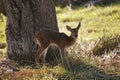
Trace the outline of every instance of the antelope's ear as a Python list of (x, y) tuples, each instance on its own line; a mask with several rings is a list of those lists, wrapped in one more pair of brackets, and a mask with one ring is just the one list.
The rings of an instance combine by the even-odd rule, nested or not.
[(81, 26), (81, 23), (80, 21), (77, 27), (78, 30)]
[(67, 30), (71, 31), (72, 30), (70, 26), (66, 25)]

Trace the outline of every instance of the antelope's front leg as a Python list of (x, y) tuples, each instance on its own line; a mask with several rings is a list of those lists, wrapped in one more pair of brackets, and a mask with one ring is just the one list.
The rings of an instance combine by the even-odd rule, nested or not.
[(62, 66), (65, 67), (66, 67), (65, 64), (64, 54), (64, 50), (63, 49), (59, 49), (60, 51), (60, 57), (62, 62)]
[(72, 71), (68, 58), (68, 51), (64, 50), (64, 55), (67, 66), (70, 71)]

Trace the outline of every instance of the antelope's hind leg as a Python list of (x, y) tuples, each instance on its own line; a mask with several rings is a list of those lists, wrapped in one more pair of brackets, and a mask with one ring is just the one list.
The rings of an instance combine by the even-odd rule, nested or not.
[[(43, 55), (45, 58), (44, 53), (47, 47), (46, 46), (44, 47), (40, 46), (42, 47), (40, 48), (35, 56), (35, 60), (36, 64), (39, 64), (39, 58), (40, 60)], [(42, 61), (44, 61), (43, 58)]]
[(47, 63), (46, 62), (46, 58), (45, 60), (47, 52), (48, 48), (48, 46), (43, 52), (41, 57), (40, 55), (40, 58), (43, 64)]

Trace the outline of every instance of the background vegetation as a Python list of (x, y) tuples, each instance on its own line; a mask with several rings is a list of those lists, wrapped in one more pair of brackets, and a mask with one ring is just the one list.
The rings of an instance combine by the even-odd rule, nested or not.
[[(33, 65), (29, 66), (23, 66), (17, 65), (17, 67), (21, 70), (16, 72), (3, 70), (4, 69), (1, 65), (0, 70), (0, 78), (4, 80), (53, 80), (77, 80), (75, 79), (82, 80), (120, 80), (120, 1), (112, 3), (111, 3), (107, 5), (98, 5), (87, 7), (84, 6), (80, 7), (79, 6), (67, 7), (62, 8), (58, 6), (57, 5), (56, 10), (60, 32), (64, 32), (68, 35), (70, 35), (70, 33), (66, 30), (65, 25), (69, 25), (73, 27), (77, 25), (80, 20), (82, 23), (81, 29), (79, 31), (79, 36), (77, 40), (76, 44), (68, 49), (70, 62), (73, 70), (72, 72), (66, 70), (62, 68), (60, 63), (56, 66), (51, 66), (51, 65), (39, 67), (39, 69), (34, 69)], [(5, 37), (5, 23), (6, 19), (1, 13), (0, 18), (0, 43), (4, 43), (6, 38)], [(3, 59), (6, 55), (5, 56), (6, 50), (4, 49), (0, 49), (0, 58)]]

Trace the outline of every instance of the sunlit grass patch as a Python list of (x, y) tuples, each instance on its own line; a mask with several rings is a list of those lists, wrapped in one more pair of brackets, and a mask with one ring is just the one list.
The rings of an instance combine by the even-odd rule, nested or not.
[[(73, 79), (72, 73), (69, 72), (60, 66), (55, 66), (57, 67), (50, 68), (47, 66), (42, 66), (44, 67), (39, 67), (39, 69), (35, 69), (33, 68), (29, 69), (25, 69), (25, 67), (20, 69), (20, 71), (14, 72), (6, 72), (1, 75), (0, 78), (4, 79), (13, 80), (27, 80), (25, 79), (32, 80), (56, 80), (61, 79), (59, 80), (67, 79), (71, 80), (70, 79), (74, 80)], [(13, 76), (14, 74), (14, 78)]]
[(5, 42), (5, 38), (6, 40), (5, 35), (5, 25), (6, 25), (5, 21), (5, 17), (1, 14), (0, 15), (0, 42)]
[[(60, 28), (62, 28), (62, 32), (63, 30), (67, 31), (65, 29), (65, 25), (71, 25), (73, 27), (80, 21), (82, 21), (82, 26), (80, 31), (79, 32), (79, 38), (84, 38), (82, 39), (85, 40), (96, 40), (103, 36), (107, 34), (107, 35), (120, 34), (120, 18), (119, 20), (120, 16), (119, 17), (120, 13), (120, 5), (112, 5), (110, 6), (102, 7), (98, 6), (91, 8), (93, 9), (85, 8), (79, 8), (71, 10), (69, 10), (66, 8), (61, 9), (61, 11), (64, 11), (59, 13), (58, 12), (57, 16)], [(60, 7), (59, 10), (60, 12)], [(79, 40), (81, 39), (77, 39)]]
[(0, 49), (0, 59), (6, 57), (6, 49)]

